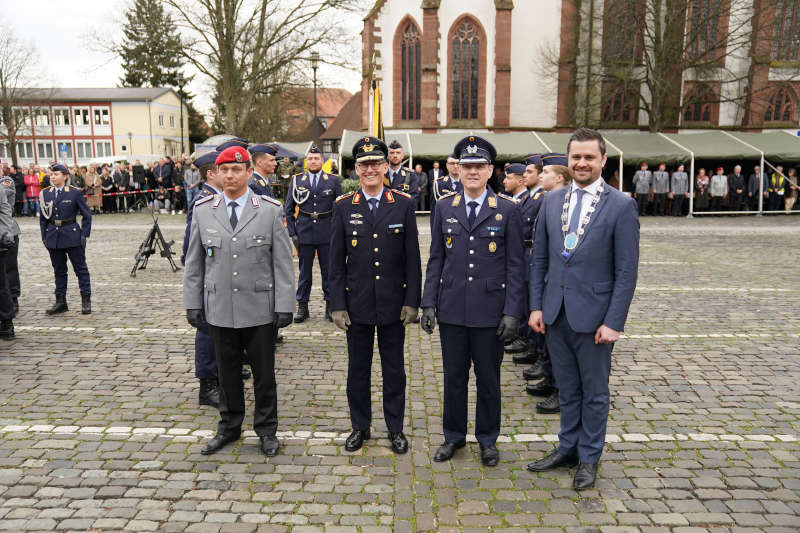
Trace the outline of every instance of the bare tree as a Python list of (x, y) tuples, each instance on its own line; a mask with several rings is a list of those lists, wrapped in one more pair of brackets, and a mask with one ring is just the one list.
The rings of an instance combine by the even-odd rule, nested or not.
[(14, 165), (18, 165), (18, 156), (16, 148), (16, 139), (21, 129), (26, 126), (25, 121), (32, 128), (33, 117), (15, 111), (15, 107), (31, 96), (30, 89), (34, 84), (35, 76), (34, 65), (38, 64), (36, 51), (32, 45), (23, 41), (15, 35), (10, 24), (0, 24), (5, 30), (0, 33), (0, 139), (5, 139)]
[(306, 58), (314, 48), (326, 47), (325, 62), (344, 65), (351, 61), (345, 52), (352, 49), (352, 37), (345, 35), (337, 23), (342, 11), (361, 4), (361, 0), (164, 0), (173, 11), (184, 38), (183, 57), (209, 79), (215, 90), (215, 124), (229, 133), (246, 136), (255, 123), (264, 134), (278, 123), (275, 117), (253, 116), (262, 112), (279, 112), (283, 104), (274, 100), (283, 96), (285, 87), (308, 84), (311, 68)]

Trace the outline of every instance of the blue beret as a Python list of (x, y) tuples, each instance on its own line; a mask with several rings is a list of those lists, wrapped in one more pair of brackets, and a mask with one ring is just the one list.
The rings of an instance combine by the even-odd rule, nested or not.
[(396, 139), (392, 141), (388, 146), (389, 149), (403, 149), (402, 145), (396, 140)]
[(195, 166), (200, 167), (206, 166), (215, 163), (216, 159), (219, 155), (218, 151), (214, 150), (205, 153), (196, 158), (194, 161)]
[(309, 154), (312, 153), (322, 154), (322, 152), (317, 145), (312, 145), (308, 152)]
[(69, 171), (65, 165), (58, 163), (57, 163), (53, 165), (49, 168), (54, 172), (58, 172), (59, 171), (69, 175)]
[(264, 153), (269, 154), (275, 156), (278, 154), (278, 146), (271, 144), (257, 143), (259, 144), (251, 144), (248, 149), (251, 154), (260, 153)]
[(505, 170), (505, 174), (516, 174), (523, 175), (526, 169), (526, 165), (521, 163), (511, 163)]
[(526, 165), (537, 165), (542, 164), (542, 158), (541, 154), (530, 154), (525, 157), (524, 161)]
[(219, 145), (215, 148), (216, 151), (221, 153), (228, 148), (235, 146), (247, 149), (248, 145), (248, 141), (241, 138), (235, 137), (224, 142)]
[(485, 163), (492, 164), (496, 157), (496, 148), (487, 140), (477, 136), (467, 136), (457, 143), (454, 152), (458, 154), (459, 164), (480, 163)]
[(359, 139), (354, 146), (352, 150), (352, 155), (356, 162), (375, 160), (385, 160), (388, 153), (387, 145), (381, 140), (377, 138), (368, 136)]
[(541, 156), (543, 166), (552, 165), (557, 165), (568, 166), (568, 159), (566, 154), (554, 153), (549, 153)]

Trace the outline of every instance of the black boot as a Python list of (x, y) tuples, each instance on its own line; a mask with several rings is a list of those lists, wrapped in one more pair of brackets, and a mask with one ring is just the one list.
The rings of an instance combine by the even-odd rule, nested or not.
[(13, 296), (12, 301), (12, 306), (13, 318), (14, 316), (15, 318), (18, 313), (19, 309), (18, 298)]
[(529, 346), (526, 340), (520, 337), (518, 337), (509, 344), (504, 346), (505, 352), (510, 353), (518, 353), (523, 352), (529, 349)]
[(215, 408), (219, 408), (220, 394), (217, 382), (216, 380), (208, 380), (200, 379), (199, 396), (198, 401), (200, 405), (204, 405), (211, 406)]
[(68, 311), (68, 308), (65, 295), (58, 295), (57, 293), (55, 303), (50, 309), (46, 310), (46, 315), (52, 315)]
[(534, 380), (543, 378), (545, 375), (543, 364), (544, 364), (543, 360), (540, 358), (530, 367), (523, 371), (523, 375), (524, 379), (529, 380)]
[(515, 364), (534, 364), (537, 362), (538, 354), (535, 348), (531, 347), (531, 348), (524, 352), (517, 353), (512, 356), (512, 359)]
[(541, 401), (536, 404), (536, 412), (542, 414), (555, 414), (560, 412), (560, 407), (558, 390), (556, 388), (551, 395), (545, 399)]
[(326, 300), (325, 303), (325, 318), (330, 322), (332, 322), (332, 316), (330, 310), (330, 302)]
[(0, 339), (7, 340), (13, 340), (15, 337), (14, 327), (11, 319), (0, 321)]
[(82, 314), (91, 314), (91, 294), (87, 293), (81, 293), (82, 303)]
[(304, 321), (309, 318), (308, 302), (298, 302), (297, 312), (294, 318), (294, 323), (300, 323)]

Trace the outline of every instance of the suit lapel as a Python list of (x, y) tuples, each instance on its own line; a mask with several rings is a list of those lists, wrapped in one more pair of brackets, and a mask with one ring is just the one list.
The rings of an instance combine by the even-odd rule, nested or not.
[(375, 218), (372, 213), (369, 207), (366, 196), (364, 195), (363, 190), (360, 189), (357, 194), (358, 194), (360, 198), (355, 210), (358, 213), (362, 215), (363, 219), (367, 221), (374, 226), (375, 222)]
[[(212, 210), (214, 211), (214, 215), (219, 223), (225, 228), (233, 233), (230, 222), (229, 218), (227, 215), (228, 212), (224, 197), (219, 193), (220, 198), (219, 199), (220, 201), (216, 208), (212, 206)], [(216, 203), (217, 201), (216, 199), (211, 202)]]
[(235, 236), (237, 234), (255, 217), (257, 208), (252, 205), (252, 202), (254, 197), (252, 191), (246, 201), (243, 207), (241, 217), (237, 223), (236, 229), (232, 232)]
[[(497, 212), (497, 197), (490, 191), (489, 191), (483, 203), (480, 207), (474, 223), (473, 230), (477, 229), (485, 220)], [(490, 203), (490, 198), (495, 199)]]
[[(600, 215), (602, 210), (608, 202), (607, 196), (610, 194), (610, 190), (608, 186), (604, 185), (602, 194), (601, 193), (599, 202), (595, 206), (595, 210), (593, 213), (589, 213), (590, 217), (589, 223), (584, 228), (584, 234), (580, 238), (576, 247), (570, 255), (570, 257), (574, 256), (577, 251), (586, 240), (588, 237), (590, 230)], [(575, 208), (578, 208), (577, 204)]]
[(377, 214), (374, 218), (374, 225), (377, 226), (383, 218), (387, 216), (394, 205), (394, 202), (388, 202), (387, 197), (388, 190), (384, 189), (381, 194), (380, 200), (378, 206)]
[(467, 211), (464, 201), (465, 200), (464, 195), (459, 193), (451, 198), (453, 199), (448, 198), (451, 202), (455, 201), (454, 199), (458, 198), (458, 204), (453, 208), (455, 212), (455, 217), (468, 233), (470, 230), (469, 223), (468, 223), (466, 211)]

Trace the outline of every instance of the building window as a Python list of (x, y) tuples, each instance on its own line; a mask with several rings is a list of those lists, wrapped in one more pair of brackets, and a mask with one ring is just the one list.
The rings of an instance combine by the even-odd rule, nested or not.
[(53, 159), (53, 147), (52, 142), (37, 142), (37, 152), (39, 160), (44, 160), (49, 161)]
[(11, 157), (10, 150), (9, 152), (7, 143), (0, 143), (0, 159), (9, 158)]
[(109, 141), (96, 141), (95, 146), (96, 144), (97, 157), (105, 157), (112, 156), (112, 143)]
[(106, 126), (110, 124), (110, 112), (108, 108), (93, 108), (94, 126)]
[(17, 107), (13, 108), (14, 122), (17, 128), (26, 127), (31, 127), (31, 122), (30, 109), (26, 107)]
[(175, 116), (172, 114), (170, 114), (169, 118), (169, 122), (170, 128), (174, 128), (175, 126)]
[(73, 108), (74, 122), (74, 126), (89, 126), (90, 122), (89, 108)]
[(473, 21), (468, 19), (460, 22), (453, 32), (451, 42), (451, 81), (452, 93), (451, 112), (453, 120), (478, 120), (478, 101), (480, 77), (480, 61), (481, 39), (479, 29)]
[(416, 24), (409, 20), (403, 30), (400, 45), (401, 99), (401, 120), (420, 120), (421, 65), (421, 34)]
[(603, 41), (603, 60), (608, 63), (634, 63), (641, 54), (641, 31), (635, 31), (638, 26), (636, 9), (641, 9), (640, 3), (627, 0), (608, 0), (604, 18)]
[(53, 108), (53, 121), (55, 126), (70, 126), (70, 114), (68, 108)]
[(706, 85), (700, 85), (689, 93), (684, 104), (683, 118), (684, 122), (716, 122), (716, 103), (718, 99), (713, 90)]
[(793, 96), (788, 88), (782, 87), (777, 90), (769, 100), (766, 107), (764, 117), (764, 122), (789, 122), (793, 121), (794, 111), (794, 100)]
[(621, 87), (608, 87), (605, 92), (605, 97), (602, 109), (602, 121), (604, 122), (637, 125), (638, 95), (635, 91)]
[(56, 141), (57, 146), (58, 158), (61, 160), (68, 160), (73, 159), (73, 145), (72, 141)]
[(39, 107), (34, 108), (34, 122), (35, 126), (40, 127), (45, 127), (50, 126), (50, 117), (49, 108)]
[(725, 37), (725, 32), (721, 31), (721, 26), (724, 2), (729, 0), (692, 0), (689, 9), (689, 58), (694, 61), (701, 62), (711, 62), (717, 58), (717, 52), (722, 50)]
[(33, 151), (33, 141), (23, 141), (17, 143), (17, 150), (18, 158), (23, 159), (33, 159), (34, 156)]
[(159, 127), (163, 127), (162, 128), (165, 126), (164, 115), (163, 113), (159, 113), (158, 117), (158, 121)]
[(76, 141), (76, 147), (77, 155), (78, 159), (88, 159), (92, 158), (92, 143), (89, 141)]
[(800, 61), (800, 0), (777, 0), (772, 59), (779, 61)]

